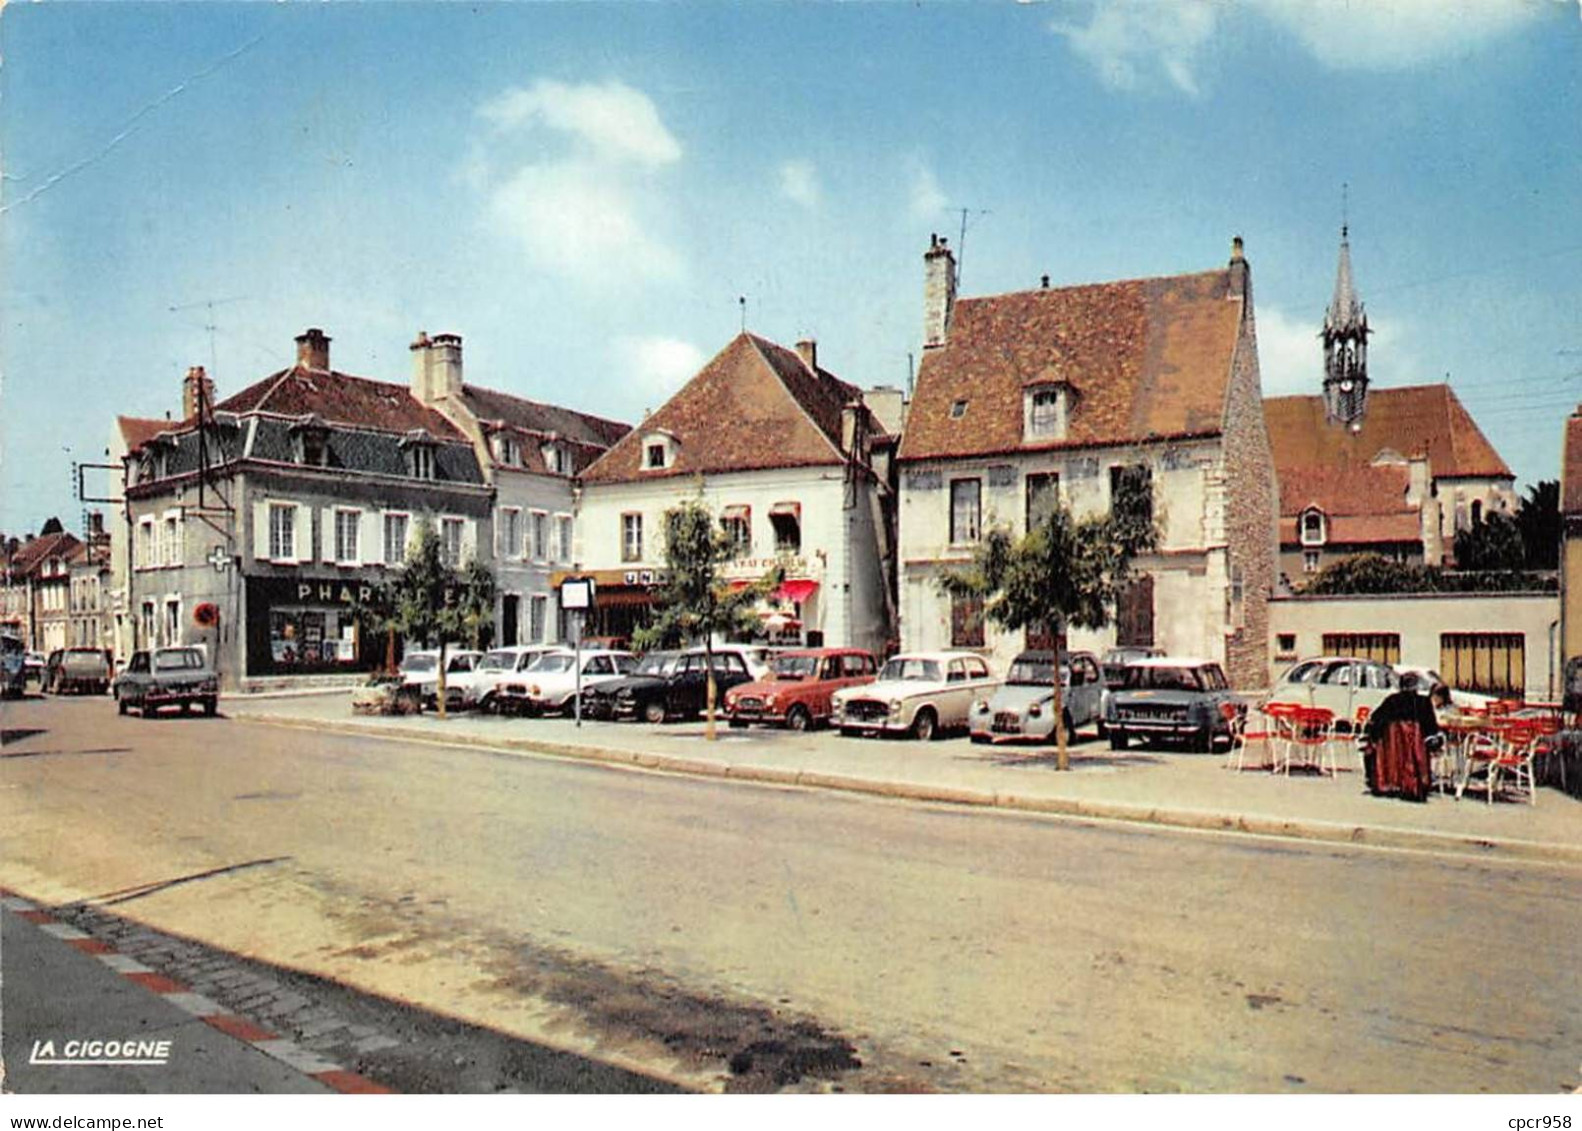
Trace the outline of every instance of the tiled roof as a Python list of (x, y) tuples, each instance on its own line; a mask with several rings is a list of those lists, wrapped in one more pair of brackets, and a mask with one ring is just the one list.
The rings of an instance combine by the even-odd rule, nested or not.
[(1320, 396), (1269, 397), (1265, 402), (1265, 414), (1276, 470), (1283, 477), (1289, 469), (1318, 468), (1345, 470), (1369, 465), (1380, 452), (1388, 450), (1406, 458), (1427, 455), (1435, 478), (1476, 477), (1513, 478), (1513, 473), (1485, 437), (1447, 384), (1369, 389), (1360, 429), (1353, 431), (1326, 419), (1324, 402)]
[[(900, 450), (901, 460), (918, 460), (1069, 446), (1124, 444), (1156, 437), (1210, 436), (1221, 433), (1234, 352), (1238, 338), (1243, 303), (1231, 297), (1228, 269), (1196, 274), (1039, 290), (957, 300), (945, 345), (925, 351)], [(1074, 391), (1065, 440), (1023, 443), (1023, 395), (1025, 386), (1066, 381)], [(957, 401), (965, 402), (964, 412), (952, 415)]]
[(180, 422), (165, 420), (124, 416), (117, 416), (117, 425), (128, 452), (134, 451), (162, 431), (180, 427)]
[(61, 557), (68, 561), (74, 560), (83, 550), (82, 542), (68, 531), (40, 536), (19, 548), (12, 559), (11, 570), (13, 577), (23, 577), (37, 570), (40, 565), (52, 557)]
[[(1326, 545), (1332, 548), (1337, 545), (1421, 543), (1422, 535), (1419, 516), (1415, 511), (1410, 513), (1338, 516), (1328, 520)], [(1279, 539), (1282, 546), (1296, 546), (1300, 542), (1296, 517), (1282, 517), (1279, 524)]]
[(236, 413), (265, 412), (294, 418), (316, 413), (326, 424), (397, 433), (425, 429), (439, 441), (464, 442), (466, 437), (437, 410), (426, 407), (414, 397), (407, 386), (371, 380), (337, 372), (325, 372), (297, 366), (268, 377), (216, 404), (215, 411)]
[(482, 424), (487, 432), (504, 428), (526, 439), (521, 454), (524, 467), (531, 471), (549, 473), (538, 444), (553, 435), (571, 454), (573, 472), (582, 472), (630, 430), (631, 426), (558, 406), (531, 401), (494, 390), (468, 385), (463, 387), (462, 399), (468, 409)]
[(1582, 405), (1567, 419), (1562, 460), (1562, 512), (1568, 515), (1582, 513)]
[(1294, 516), (1314, 505), (1330, 516), (1401, 514), (1417, 515), (1418, 510), (1407, 505), (1406, 495), (1410, 482), (1409, 469), (1400, 465), (1380, 465), (1341, 470), (1326, 468), (1290, 468), (1280, 474), (1280, 515)]
[[(841, 445), (842, 405), (861, 396), (860, 391), (820, 369), (814, 372), (805, 365), (798, 354), (752, 334), (742, 332), (715, 356), (674, 396), (617, 443), (582, 476), (587, 482), (613, 482), (710, 472), (838, 464), (844, 461)], [(656, 431), (668, 432), (676, 439), (675, 461), (665, 470), (641, 470), (645, 438)], [(869, 433), (883, 431), (870, 418)]]

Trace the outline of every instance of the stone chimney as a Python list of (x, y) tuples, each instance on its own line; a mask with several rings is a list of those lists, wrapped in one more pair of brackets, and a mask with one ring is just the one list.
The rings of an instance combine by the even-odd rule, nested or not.
[(325, 372), (330, 371), (329, 354), (330, 339), (320, 328), (310, 328), (295, 338), (297, 346), (297, 366), (311, 370)]
[(810, 338), (801, 340), (796, 343), (796, 351), (810, 371), (814, 374), (818, 374), (817, 353), (817, 341)]
[(462, 340), (459, 335), (446, 333), (438, 334), (431, 339), (421, 330), (410, 348), (414, 359), (412, 394), (424, 404), (432, 404), (445, 397), (460, 395), (462, 388)]
[(931, 236), (931, 248), (925, 253), (924, 320), (924, 347), (929, 348), (944, 345), (952, 316), (956, 293), (955, 259), (948, 247), (948, 241), (935, 234)]
[(1229, 294), (1233, 297), (1240, 297), (1246, 300), (1250, 299), (1250, 270), (1244, 255), (1244, 246), (1242, 237), (1238, 235), (1233, 237), (1231, 255), (1229, 263)]
[(190, 420), (198, 414), (200, 407), (200, 391), (203, 403), (211, 413), (214, 405), (214, 384), (202, 366), (189, 367), (182, 385), (182, 407), (183, 419)]

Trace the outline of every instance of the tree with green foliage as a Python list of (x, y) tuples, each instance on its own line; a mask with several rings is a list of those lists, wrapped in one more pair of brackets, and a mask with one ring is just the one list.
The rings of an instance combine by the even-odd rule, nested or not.
[(1523, 546), (1526, 568), (1532, 570), (1558, 570), (1563, 526), (1560, 502), (1560, 485), (1558, 480), (1545, 480), (1529, 486), (1515, 518)]
[(1376, 553), (1364, 553), (1343, 558), (1327, 565), (1312, 576), (1300, 590), (1303, 594), (1320, 595), (1345, 594), (1378, 594), (1434, 591), (1437, 587), (1433, 574), (1423, 566), (1395, 561)]
[(1526, 563), (1526, 551), (1516, 518), (1500, 513), (1480, 515), (1468, 529), (1459, 531), (1455, 537), (1454, 552), (1457, 569), (1469, 571), (1520, 570)]
[(715, 716), (717, 693), (713, 662), (713, 641), (716, 634), (727, 639), (748, 636), (759, 626), (755, 606), (779, 584), (784, 572), (777, 567), (752, 584), (733, 588), (724, 575), (724, 566), (736, 556), (735, 543), (701, 500), (688, 500), (665, 513), (665, 578), (656, 594), (654, 619), (634, 633), (634, 643), (639, 649), (689, 645), (701, 638), (706, 654), (706, 739), (716, 739)]
[(1058, 770), (1070, 769), (1059, 648), (1068, 626), (1097, 630), (1108, 625), (1119, 598), (1132, 579), (1134, 558), (1157, 547), (1158, 529), (1150, 502), (1139, 495), (1152, 489), (1145, 478), (1118, 477), (1118, 495), (1110, 514), (1075, 519), (1063, 504), (1057, 504), (1019, 541), (1003, 528), (987, 530), (967, 566), (943, 571), (937, 582), (947, 595), (981, 598), (986, 618), (1006, 631), (1045, 630), (1055, 641), (1053, 716), (1056, 724)]

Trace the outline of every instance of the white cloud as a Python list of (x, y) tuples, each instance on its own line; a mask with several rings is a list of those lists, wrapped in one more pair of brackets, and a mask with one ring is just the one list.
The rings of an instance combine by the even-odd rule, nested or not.
[(676, 278), (685, 272), (684, 258), (664, 237), (674, 205), (663, 169), (682, 160), (682, 147), (665, 126), (654, 103), (643, 93), (619, 82), (577, 85), (542, 79), (529, 87), (512, 89), (482, 105), (478, 114), (494, 128), (479, 146), (461, 176), (487, 199), (490, 217), (506, 232), (517, 239), (535, 267), (585, 286), (602, 287), (633, 281)]
[(629, 386), (653, 401), (648, 407), (657, 408), (702, 368), (706, 358), (700, 349), (686, 341), (662, 337), (622, 338), (614, 346), (616, 363)]
[(810, 162), (803, 160), (791, 160), (782, 164), (779, 169), (780, 191), (784, 197), (808, 209), (814, 209), (819, 205), (822, 195), (817, 170)]
[(1096, 0), (1086, 27), (1055, 20), (1049, 28), (1067, 39), (1074, 51), (1093, 65), (1106, 85), (1119, 90), (1139, 89), (1160, 75), (1187, 95), (1198, 95), (1201, 58), (1219, 27), (1220, 17), (1254, 13), (1294, 38), (1323, 65), (1337, 69), (1391, 70), (1407, 68), (1463, 54), (1529, 21), (1542, 12), (1542, 5), (1514, 0), (1310, 0), (1246, 0), (1232, 7), (1210, 0)]
[(1257, 326), (1258, 352), (1263, 391), (1266, 396), (1319, 393), (1322, 387), (1323, 355), (1319, 334), (1322, 315), (1307, 319), (1293, 318), (1280, 309), (1261, 305), (1255, 312)]
[(493, 190), (490, 201), (492, 213), (521, 243), (537, 264), (585, 283), (614, 282), (624, 278), (674, 278), (682, 272), (680, 255), (647, 229), (642, 219), (645, 203), (635, 191), (594, 162), (569, 161), (527, 165)]
[(946, 208), (948, 201), (931, 169), (920, 160), (914, 163), (909, 204), (911, 215), (918, 220), (935, 219)]
[(1182, 0), (1169, 4), (1145, 0), (1117, 0), (1096, 5), (1086, 28), (1055, 22), (1050, 28), (1066, 38), (1075, 52), (1092, 63), (1107, 86), (1128, 91), (1139, 86), (1146, 72), (1158, 67), (1173, 86), (1194, 97), (1200, 90), (1194, 73), (1198, 55), (1216, 27), (1216, 8), (1206, 0)]
[(483, 105), (479, 113), (502, 131), (542, 125), (572, 137), (605, 160), (654, 166), (676, 163), (682, 156), (681, 146), (663, 123), (653, 102), (643, 93), (621, 83), (571, 85), (551, 80), (540, 80), (528, 89), (515, 88)]

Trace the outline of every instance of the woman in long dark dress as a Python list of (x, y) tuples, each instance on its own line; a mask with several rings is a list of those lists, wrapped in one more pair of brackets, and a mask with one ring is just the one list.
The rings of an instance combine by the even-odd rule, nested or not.
[(1414, 801), (1426, 802), (1432, 783), (1429, 750), (1443, 741), (1431, 698), (1417, 693), (1418, 679), (1415, 673), (1404, 673), (1401, 678), (1400, 689), (1388, 696), (1370, 716), (1365, 729), (1366, 746), (1365, 755), (1369, 789), (1374, 795), (1395, 796)]

